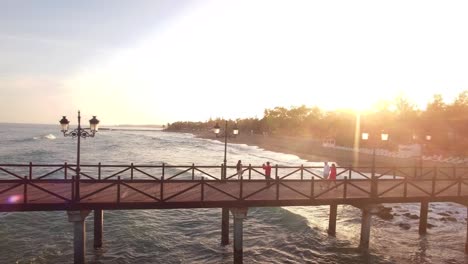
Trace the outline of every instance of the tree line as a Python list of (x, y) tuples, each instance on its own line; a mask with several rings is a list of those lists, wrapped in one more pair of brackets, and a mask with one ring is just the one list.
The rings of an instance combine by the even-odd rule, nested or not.
[[(446, 154), (464, 156), (468, 153), (468, 91), (463, 91), (450, 103), (445, 103), (441, 94), (435, 94), (424, 110), (418, 109), (415, 105), (405, 98), (400, 96), (390, 101), (380, 103), (374, 110), (361, 113), (345, 109), (329, 111), (325, 111), (316, 106), (309, 107), (304, 105), (290, 108), (280, 107), (264, 110), (263, 118), (251, 118), (228, 120), (228, 124), (230, 128), (238, 126), (240, 133), (248, 133), (284, 136), (309, 137), (319, 140), (332, 139), (339, 145), (348, 146), (354, 146), (357, 137), (363, 132), (369, 133), (371, 139), (375, 139), (372, 143), (387, 148), (395, 148), (400, 144), (409, 144), (416, 143), (425, 145), (428, 153)], [(207, 131), (213, 128), (217, 122), (223, 128), (224, 120), (219, 118), (201, 122), (180, 122), (168, 123), (165, 129), (169, 131)], [(382, 132), (388, 133), (390, 141), (386, 142), (380, 142), (380, 136)], [(425, 138), (430, 135), (430, 142)]]

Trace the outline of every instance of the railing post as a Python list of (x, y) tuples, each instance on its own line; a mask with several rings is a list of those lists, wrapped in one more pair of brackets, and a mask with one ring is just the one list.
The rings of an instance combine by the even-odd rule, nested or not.
[(311, 179), (311, 189), (310, 193), (311, 199), (312, 201), (314, 197), (314, 189), (315, 183), (314, 176), (312, 176)]
[(407, 196), (407, 187), (408, 183), (407, 185), (408, 180), (406, 176), (404, 179), (404, 198), (408, 197)]
[(347, 182), (348, 180), (346, 176), (344, 178), (344, 187), (343, 194), (343, 198), (346, 199), (347, 195)]
[(280, 183), (279, 178), (276, 174), (276, 200), (279, 200), (279, 185)]
[(32, 162), (29, 162), (29, 178), (31, 181), (32, 177)]
[(195, 174), (195, 166), (193, 162), (192, 164), (192, 180), (194, 180)]
[(352, 176), (352, 166), (350, 166), (349, 169), (349, 176), (348, 174), (350, 180)]
[(74, 191), (75, 193), (75, 188), (74, 183), (75, 185), (75, 176), (72, 176), (71, 187), (71, 199), (73, 203), (77, 202), (76, 199), (75, 195)]
[(278, 164), (276, 164), (275, 167), (275, 177), (278, 178)]
[(239, 197), (241, 201), (243, 198), (243, 176), (241, 176), (240, 179), (240, 192)]
[(131, 179), (133, 182), (134, 172), (134, 165), (135, 164), (131, 163)]
[(371, 180), (371, 197), (374, 199), (378, 198), (377, 195), (377, 186), (378, 188), (377, 183), (378, 185), (377, 179), (373, 173)]
[(377, 184), (375, 174), (376, 167), (375, 164), (376, 153), (375, 152), (375, 146), (373, 149), (373, 158), (372, 162), (371, 177), (371, 195), (372, 199), (376, 199), (377, 197)]
[(162, 175), (160, 182), (160, 199), (162, 203), (164, 199), (162, 198), (164, 198), (163, 193), (163, 187), (164, 179), (164, 175)]
[(98, 165), (98, 180), (101, 180), (101, 162), (99, 162)]
[(67, 179), (67, 162), (65, 162), (64, 165), (64, 177), (66, 181)]
[(249, 170), (249, 180), (251, 180), (251, 173), (252, 167), (250, 163), (248, 168)]
[(28, 197), (27, 196), (27, 187), (28, 181), (27, 176), (24, 176), (23, 180), (24, 182), (23, 198), (23, 203), (26, 204), (27, 204)]
[(201, 180), (201, 200), (203, 203), (204, 199), (204, 177), (202, 177)]
[(300, 171), (301, 175), (301, 182), (303, 179), (303, 175), (304, 167), (302, 163), (301, 165)]
[(222, 180), (226, 180), (227, 178), (225, 174), (224, 165), (225, 164), (221, 164), (221, 178)]
[(414, 179), (418, 178), (417, 177), (417, 174), (418, 168), (416, 163), (415, 162), (414, 173)]
[(120, 195), (121, 197), (120, 193), (121, 191), (120, 188), (120, 184), (121, 178), (122, 177), (118, 176), (117, 183), (117, 203), (120, 203)]
[(435, 186), (436, 182), (435, 180), (435, 176), (433, 176), (432, 179), (432, 186), (431, 193), (431, 197), (434, 197), (435, 195)]
[[(457, 192), (457, 196), (461, 196), (462, 183), (462, 179), (459, 175), (458, 180), (458, 185)], [(468, 218), (468, 215), (467, 216)]]
[(453, 177), (456, 178), (456, 166), (453, 166)]
[(162, 163), (162, 177), (160, 178), (164, 178), (165, 174), (165, 163)]

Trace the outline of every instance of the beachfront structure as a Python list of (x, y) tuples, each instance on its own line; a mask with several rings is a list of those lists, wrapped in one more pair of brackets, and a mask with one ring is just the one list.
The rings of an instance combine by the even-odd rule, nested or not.
[[(362, 212), (360, 243), (359, 248), (366, 252), (369, 247), (372, 215), (376, 213), (379, 203), (421, 203), (419, 233), (426, 234), (428, 208), (429, 202), (454, 202), (468, 207), (468, 167), (425, 168), (422, 175), (413, 172), (420, 168), (402, 167), (375, 168), (363, 167), (338, 167), (338, 180), (336, 185), (327, 186), (327, 182), (322, 178), (321, 167), (293, 166), (273, 166), (274, 179), (270, 181), (265, 180), (261, 167), (248, 165), (244, 170), (244, 177), (237, 181), (233, 166), (178, 166), (162, 164), (158, 165), (109, 165), (81, 165), (80, 178), (69, 176), (70, 171), (74, 176), (77, 171), (77, 164), (0, 164), (0, 212), (29, 211), (67, 211), (69, 221), (73, 223), (74, 235), (74, 263), (85, 263), (85, 221), (91, 211), (94, 210), (94, 248), (102, 247), (104, 218), (103, 210), (135, 209), (211, 208), (228, 208), (233, 217), (234, 225), (233, 235), (234, 263), (242, 263), (243, 222), (246, 218), (250, 207), (273, 206), (307, 206), (330, 205), (330, 212), (328, 233), (333, 236), (336, 232), (337, 205), (346, 204), (360, 208)], [(465, 251), (468, 255), (468, 225)]]

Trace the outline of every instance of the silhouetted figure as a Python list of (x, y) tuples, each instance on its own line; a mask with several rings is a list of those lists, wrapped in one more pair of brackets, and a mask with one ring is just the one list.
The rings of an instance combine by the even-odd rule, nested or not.
[(266, 166), (264, 163), (262, 166), (262, 167), (265, 172), (265, 177), (267, 181), (267, 186), (269, 186), (271, 178), (271, 167), (270, 162), (266, 162)]
[(330, 169), (330, 173), (328, 179), (329, 181), (327, 185), (327, 187), (328, 189), (331, 181), (332, 183), (332, 180), (335, 186), (337, 185), (336, 182), (336, 178), (337, 174), (336, 165), (333, 163)]
[(324, 163), (323, 172), (323, 178), (326, 179), (327, 179), (330, 173), (330, 165), (329, 167), (328, 162), (325, 161)]
[(236, 166), (237, 173), (238, 177), (238, 179), (241, 179), (243, 172), (243, 166), (241, 162), (241, 160), (239, 160)]

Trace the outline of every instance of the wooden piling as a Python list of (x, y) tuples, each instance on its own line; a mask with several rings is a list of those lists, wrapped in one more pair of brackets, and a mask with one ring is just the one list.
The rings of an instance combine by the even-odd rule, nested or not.
[(232, 208), (231, 211), (233, 215), (234, 223), (234, 241), (233, 245), (234, 257), (234, 264), (242, 264), (243, 262), (243, 220), (246, 218), (247, 214), (248, 208)]
[(80, 211), (67, 211), (68, 217), (68, 222), (73, 222), (74, 234), (74, 264), (83, 264), (87, 261), (85, 260), (86, 242), (86, 229), (85, 220), (88, 215), (90, 211), (88, 210), (84, 210)]
[(224, 246), (229, 244), (229, 209), (227, 208), (222, 208), (222, 212), (221, 231), (221, 245)]
[(371, 229), (371, 224), (372, 216), (370, 208), (366, 207), (365, 207), (361, 209), (362, 212), (361, 229), (360, 243), (359, 247), (362, 251), (367, 252), (369, 248), (370, 235)]
[(94, 212), (94, 247), (95, 249), (99, 249), (102, 248), (103, 242), (103, 210), (99, 209), (95, 209)]
[(337, 210), (337, 204), (331, 204), (330, 206), (329, 221), (328, 234), (332, 236), (335, 236), (336, 234), (336, 228)]
[(420, 210), (419, 229), (419, 234), (422, 235), (426, 234), (427, 232), (427, 228), (428, 210), (428, 205), (429, 205), (428, 201), (424, 201), (422, 202), (421, 203)]
[[(466, 227), (467, 232), (466, 237), (465, 250), (465, 254), (467, 254), (468, 256), (468, 219), (467, 221), (467, 229)], [(468, 206), (467, 208), (467, 220), (468, 218)]]

